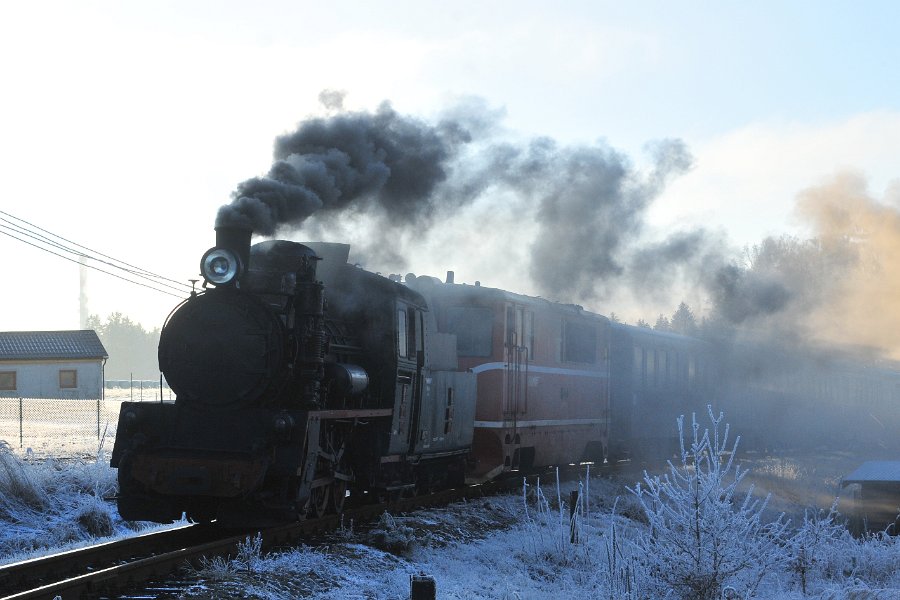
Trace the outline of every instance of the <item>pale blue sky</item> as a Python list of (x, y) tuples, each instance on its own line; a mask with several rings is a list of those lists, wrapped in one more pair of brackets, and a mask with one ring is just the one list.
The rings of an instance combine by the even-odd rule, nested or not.
[[(803, 231), (791, 215), (794, 195), (848, 168), (864, 174), (875, 197), (883, 198), (900, 174), (900, 87), (898, 83), (900, 4), (892, 2), (192, 2), (0, 2), (1, 101), (0, 106), (0, 163), (4, 176), (3, 209), (98, 249), (183, 280), (195, 275), (199, 254), (212, 243), (212, 217), (237, 182), (267, 170), (273, 138), (318, 109), (316, 97), (323, 88), (344, 89), (351, 109), (370, 109), (389, 99), (400, 112), (429, 117), (461, 97), (476, 96), (506, 111), (505, 126), (512, 136), (546, 135), (565, 143), (592, 143), (601, 138), (641, 163), (644, 143), (666, 137), (683, 138), (697, 158), (695, 168), (668, 188), (649, 217), (659, 229), (700, 224), (725, 230), (737, 247), (783, 231)], [(0, 252), (20, 259), (12, 278), (29, 291), (0, 315), (0, 329), (76, 327), (78, 269), (0, 236)], [(91, 312), (125, 311), (151, 326), (159, 324), (173, 301), (91, 276)], [(463, 281), (491, 278), (462, 253), (445, 264), (419, 256), (412, 270), (439, 273), (454, 267)], [(55, 297), (36, 293), (50, 271), (58, 283)]]

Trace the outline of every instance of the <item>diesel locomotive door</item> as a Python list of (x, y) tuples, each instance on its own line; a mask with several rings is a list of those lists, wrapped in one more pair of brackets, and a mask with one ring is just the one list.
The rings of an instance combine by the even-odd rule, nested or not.
[(504, 418), (513, 422), (514, 426), (518, 417), (526, 413), (528, 409), (528, 369), (529, 363), (532, 359), (533, 343), (533, 312), (527, 310), (522, 306), (510, 303), (506, 307), (505, 368), (505, 382), (503, 396)]

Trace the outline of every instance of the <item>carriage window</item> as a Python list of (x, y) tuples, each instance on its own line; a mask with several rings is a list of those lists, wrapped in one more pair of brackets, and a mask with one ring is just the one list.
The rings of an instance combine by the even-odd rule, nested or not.
[(77, 370), (59, 370), (59, 387), (62, 389), (68, 389), (77, 388)]
[(633, 346), (633, 364), (632, 368), (633, 380), (633, 384), (636, 385), (642, 383), (643, 355), (643, 350), (638, 346)]
[(450, 307), (447, 311), (447, 332), (457, 336), (457, 351), (460, 356), (487, 357), (492, 355), (493, 312), (490, 308), (478, 307)]
[(575, 321), (565, 321), (563, 335), (563, 362), (595, 363), (597, 348), (597, 328), (595, 324)]
[(530, 311), (524, 313), (524, 321), (523, 342), (528, 351), (528, 355), (529, 359), (533, 358), (534, 352), (534, 313)]
[(0, 390), (9, 391), (13, 391), (17, 389), (16, 371), (0, 371)]
[(647, 381), (649, 386), (656, 386), (657, 382), (657, 350), (649, 350), (647, 353)]

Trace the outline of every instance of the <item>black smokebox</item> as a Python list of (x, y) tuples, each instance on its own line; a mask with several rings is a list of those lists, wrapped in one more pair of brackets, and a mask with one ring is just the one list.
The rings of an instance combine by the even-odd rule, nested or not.
[(237, 225), (219, 225), (215, 227), (216, 235), (216, 246), (222, 248), (228, 249), (235, 253), (239, 258), (241, 262), (241, 272), (246, 273), (249, 268), (250, 254), (250, 245), (252, 230), (248, 227), (244, 227)]

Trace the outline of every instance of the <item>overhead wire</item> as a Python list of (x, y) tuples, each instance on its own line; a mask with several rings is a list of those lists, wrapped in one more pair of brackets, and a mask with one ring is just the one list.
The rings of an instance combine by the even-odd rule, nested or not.
[[(52, 244), (71, 253), (82, 255), (86, 257), (132, 273), (151, 278), (167, 281), (182, 287), (191, 287), (183, 282), (166, 277), (136, 266), (129, 263), (92, 249), (63, 237), (38, 226), (24, 219), (15, 216), (5, 211), (0, 210), (0, 214), (4, 215), (24, 224), (33, 229), (43, 232), (60, 240), (89, 252), (126, 266), (127, 268), (111, 263), (69, 248), (41, 234), (35, 234)], [(7, 219), (0, 217), (0, 219), (22, 230), (26, 230), (26, 228), (11, 222)]]
[[(0, 209), (0, 214), (10, 218), (0, 217), (0, 233), (43, 251), (72, 262), (148, 289), (177, 297), (183, 297), (184, 293), (191, 290), (191, 286), (173, 279), (165, 277), (102, 253), (67, 239)], [(124, 272), (132, 278), (126, 277), (88, 262), (93, 261)], [(62, 253), (70, 254), (76, 257), (68, 256)]]

